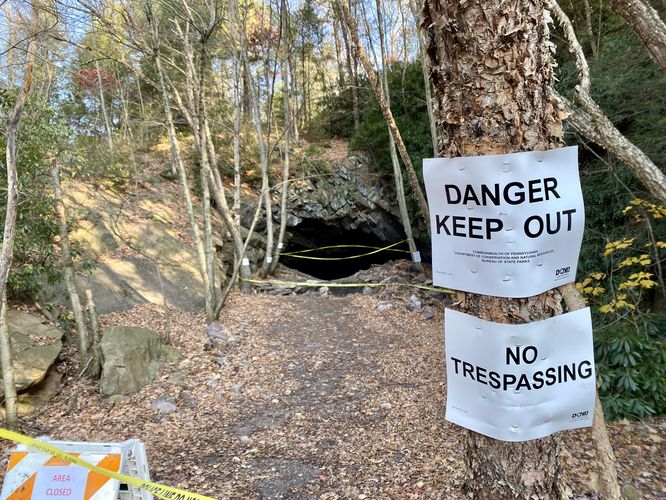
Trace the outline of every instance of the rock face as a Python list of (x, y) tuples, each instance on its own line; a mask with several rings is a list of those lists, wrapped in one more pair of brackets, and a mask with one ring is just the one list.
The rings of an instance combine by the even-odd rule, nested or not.
[(103, 396), (127, 395), (137, 391), (157, 378), (167, 362), (176, 362), (180, 357), (178, 351), (161, 343), (157, 335), (148, 329), (137, 327), (123, 327), (115, 326), (106, 329), (101, 342), (101, 347), (103, 358), (103, 363), (100, 387)]
[[(200, 311), (204, 306), (203, 289), (195, 247), (192, 243), (189, 225), (184, 217), (180, 189), (177, 183), (160, 180), (159, 188), (153, 187), (148, 180), (136, 192), (120, 194), (111, 190), (73, 182), (67, 188), (66, 202), (69, 216), (77, 222), (70, 236), (84, 252), (84, 259), (93, 264), (91, 272), (78, 274), (77, 280), (80, 290), (91, 289), (99, 315), (122, 311), (143, 303), (168, 304), (189, 312)], [(357, 155), (334, 161), (320, 172), (290, 181), (288, 219), (289, 232), (288, 239), (293, 248), (313, 248), (339, 243), (343, 239), (371, 245), (395, 243), (404, 238), (394, 193), (393, 179), (379, 174), (363, 156)], [(230, 273), (234, 256), (233, 246), (222, 222), (214, 216), (214, 241), (219, 257), (216, 287)], [(263, 259), (265, 247), (265, 218), (261, 217), (246, 253), (253, 267)], [(257, 201), (256, 194), (245, 193), (242, 203), (243, 209), (241, 235), (245, 237), (251, 224)], [(55, 301), (70, 307), (63, 282), (53, 286), (44, 284), (41, 302)], [(275, 190), (272, 217), (279, 224), (279, 191)]]
[[(103, 314), (130, 309), (138, 304), (149, 303), (163, 304), (163, 300), (183, 310), (191, 312), (201, 310), (204, 306), (201, 277), (199, 273), (195, 248), (189, 242), (189, 227), (179, 227), (175, 215), (183, 210), (177, 192), (171, 196), (147, 188), (142, 191), (140, 196), (122, 196), (107, 190), (98, 189), (79, 183), (73, 183), (68, 187), (67, 206), (70, 216), (78, 222), (69, 237), (84, 249), (84, 258), (95, 264), (90, 273), (81, 273), (77, 278), (80, 290), (91, 289), (98, 313)], [(54, 301), (70, 306), (63, 282), (53, 286), (45, 285), (42, 295), (43, 302)], [(177, 191), (178, 185), (166, 185)]]
[[(18, 392), (22, 392), (42, 382), (61, 351), (63, 331), (53, 326), (44, 323), (43, 318), (21, 311), (9, 310), (8, 315), (8, 327), (10, 335), (12, 349), (14, 353), (15, 383)], [(0, 394), (5, 393), (0, 385)]]
[[(315, 220), (328, 226), (335, 231), (348, 231), (359, 230), (371, 234), (380, 241), (395, 242), (404, 238), (400, 222), (393, 181), (370, 168), (368, 160), (361, 156), (349, 156), (342, 162), (333, 166), (330, 174), (291, 181), (289, 188), (288, 226), (296, 228), (296, 232), (307, 227), (309, 221)], [(279, 212), (274, 217), (279, 220)]]

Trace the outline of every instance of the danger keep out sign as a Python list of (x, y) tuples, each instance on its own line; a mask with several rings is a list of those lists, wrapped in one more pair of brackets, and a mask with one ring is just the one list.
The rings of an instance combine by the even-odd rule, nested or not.
[(584, 228), (584, 208), (578, 172), (577, 147), (568, 147), (541, 152), (525, 152), (495, 156), (424, 159), (424, 176), (431, 217), (433, 280), (435, 285), (481, 294), (508, 297), (525, 297), (535, 295), (574, 280)]
[(590, 309), (586, 308), (537, 322), (515, 325), (493, 323), (449, 309), (445, 309), (445, 341), (447, 380), (446, 420), (493, 438), (508, 441), (522, 441), (540, 438), (561, 430), (592, 426), (596, 389)]

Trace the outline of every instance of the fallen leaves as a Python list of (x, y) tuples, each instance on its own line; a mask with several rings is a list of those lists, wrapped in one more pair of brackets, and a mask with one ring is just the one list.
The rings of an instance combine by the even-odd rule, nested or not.
[[(152, 480), (219, 498), (293, 497), (329, 499), (346, 498), (463, 498), (461, 487), (464, 474), (460, 428), (444, 421), (445, 385), (443, 350), (443, 299), (421, 291), (381, 288), (372, 293), (342, 296), (250, 294), (233, 293), (217, 325), (207, 330), (204, 317), (170, 308), (144, 304), (126, 312), (103, 316), (102, 323), (147, 327), (165, 336), (165, 316), (173, 344), (186, 356), (183, 361), (170, 365), (156, 381), (125, 400), (112, 403), (102, 401), (95, 383), (79, 377), (73, 344), (69, 340), (60, 369), (66, 371), (62, 390), (45, 409), (25, 421), (25, 433), (66, 440), (111, 441), (138, 438), (146, 443)], [(617, 422), (610, 426), (621, 482), (632, 484), (647, 498), (666, 497), (663, 436), (666, 429), (666, 418), (644, 422)], [(574, 498), (593, 498), (594, 455), (589, 429), (561, 433), (568, 452), (563, 455), (563, 468)], [(427, 319), (412, 306), (417, 300), (434, 311), (434, 318)], [(398, 265), (383, 267), (381, 272), (399, 274), (405, 271)]]

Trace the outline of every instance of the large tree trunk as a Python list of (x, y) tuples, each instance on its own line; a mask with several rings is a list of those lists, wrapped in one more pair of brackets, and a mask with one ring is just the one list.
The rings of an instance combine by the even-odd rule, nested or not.
[[(473, 0), (468, 2), (425, 0), (422, 9), (421, 27), (425, 30), (426, 51), (430, 59), (430, 71), (434, 89), (433, 100), (440, 154), (447, 156), (491, 155), (522, 151), (544, 150), (560, 146), (562, 125), (547, 91), (553, 81), (552, 59), (548, 46), (548, 33), (542, 0), (508, 0), (502, 3)], [(518, 443), (497, 441), (473, 432), (466, 432), (464, 455), (468, 473), (464, 489), (475, 498), (557, 498), (559, 494), (558, 436)], [(529, 322), (544, 319), (562, 312), (560, 294), (554, 290), (534, 297), (511, 299), (460, 293), (458, 309), (483, 319), (504, 323)]]
[(644, 42), (653, 60), (666, 72), (666, 25), (661, 19), (656, 10), (652, 8), (649, 4), (640, 0), (610, 0), (611, 7), (622, 16)]

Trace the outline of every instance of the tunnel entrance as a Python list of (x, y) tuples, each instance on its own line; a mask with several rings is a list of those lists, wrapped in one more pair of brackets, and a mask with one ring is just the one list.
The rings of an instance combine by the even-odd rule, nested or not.
[[(305, 257), (314, 257), (328, 259), (336, 259), (374, 252), (372, 248), (353, 247), (343, 248), (326, 248), (305, 253), (301, 253), (297, 256), (282, 255), (279, 261), (286, 266), (320, 279), (331, 280), (347, 277), (361, 270), (367, 269), (373, 264), (381, 264), (391, 260), (404, 259), (410, 258), (406, 241), (387, 250), (356, 258), (347, 258), (339, 260), (319, 260)], [(359, 245), (382, 248), (398, 242), (404, 237), (397, 235), (395, 228), (386, 228), (387, 239), (383, 240), (375, 235), (359, 229), (345, 229), (337, 225), (329, 225), (315, 219), (304, 219), (295, 229), (284, 252), (285, 254), (341, 245)]]

